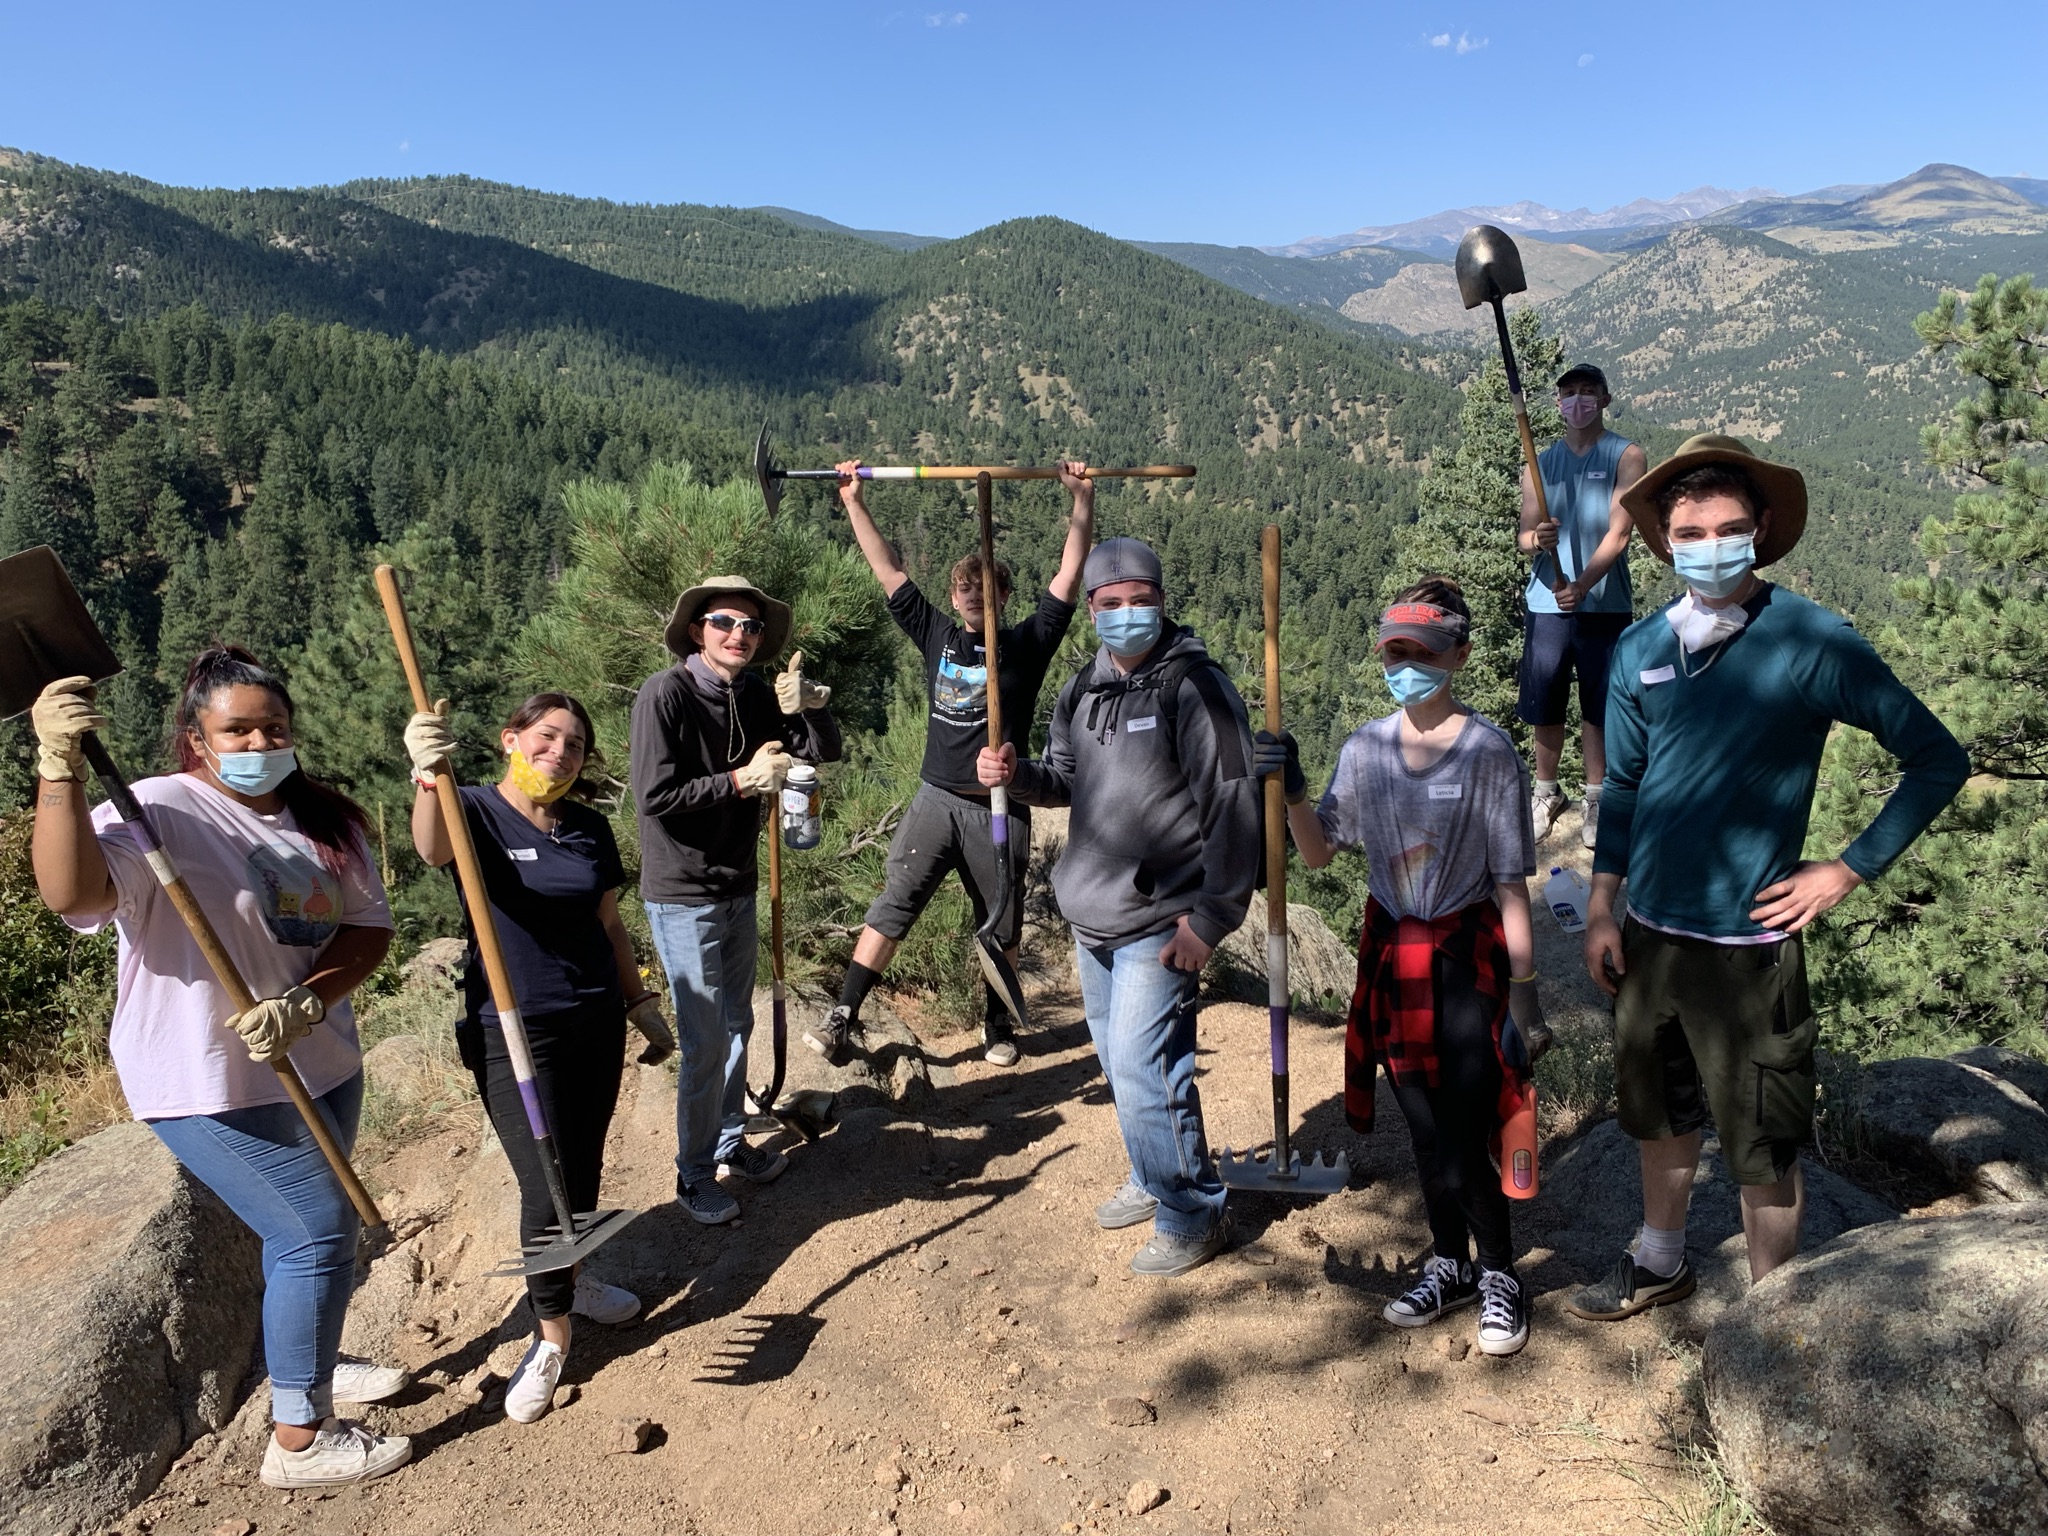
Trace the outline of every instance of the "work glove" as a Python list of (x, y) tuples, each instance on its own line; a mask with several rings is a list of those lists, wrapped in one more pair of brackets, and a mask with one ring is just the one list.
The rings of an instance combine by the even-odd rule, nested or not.
[(1527, 1073), (1550, 1048), (1554, 1041), (1553, 1033), (1544, 1021), (1536, 978), (1510, 982), (1509, 1016), (1502, 1026), (1501, 1051), (1504, 1062), (1515, 1071)]
[(636, 1059), (641, 1065), (654, 1066), (665, 1060), (676, 1051), (676, 1041), (662, 1010), (660, 998), (651, 993), (642, 998), (627, 1011), (627, 1020), (646, 1038), (647, 1046)]
[(444, 699), (436, 702), (432, 710), (412, 714), (403, 733), (403, 741), (417, 782), (430, 783), (434, 773), (452, 760), (458, 745), (447, 720), (448, 701)]
[(779, 709), (783, 715), (796, 715), (808, 710), (824, 709), (828, 705), (832, 691), (830, 687), (807, 682), (802, 671), (802, 651), (791, 654), (787, 669), (777, 677), (774, 685)]
[(232, 1017), (226, 1022), (243, 1038), (253, 1062), (268, 1063), (284, 1059), (293, 1043), (307, 1035), (325, 1016), (326, 1006), (318, 995), (304, 985), (295, 985), (279, 997), (262, 1000), (246, 1011)]
[(1277, 735), (1261, 729), (1254, 734), (1254, 770), (1257, 777), (1264, 778), (1281, 772), (1284, 796), (1288, 804), (1300, 804), (1306, 800), (1306, 779), (1300, 763), (1298, 745), (1291, 733), (1284, 730)]
[(792, 765), (792, 760), (780, 742), (770, 742), (763, 745), (748, 763), (732, 771), (736, 787), (741, 796), (762, 796), (772, 794), (780, 790)]
[(95, 687), (90, 678), (82, 675), (61, 679), (46, 686), (32, 704), (31, 719), (39, 750), (38, 772), (41, 779), (52, 782), (84, 781), (87, 766), (80, 741), (87, 732), (105, 730), (109, 721), (94, 708)]

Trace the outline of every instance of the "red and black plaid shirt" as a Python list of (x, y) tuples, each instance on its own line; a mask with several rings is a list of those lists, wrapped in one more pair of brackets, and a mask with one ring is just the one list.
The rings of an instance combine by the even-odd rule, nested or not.
[[(1436, 1087), (1439, 1082), (1437, 1043), (1440, 974), (1437, 957), (1471, 967), (1479, 994), (1492, 1005), (1492, 1033), (1496, 1054), (1507, 1012), (1511, 966), (1499, 907), (1487, 899), (1433, 920), (1393, 916), (1374, 899), (1368, 899), (1360, 941), (1357, 983), (1347, 1021), (1344, 1108), (1348, 1124), (1362, 1135), (1373, 1131), (1377, 1066), (1384, 1064), (1392, 1082)], [(1503, 1116), (1512, 1090), (1518, 1100), (1523, 1075), (1511, 1071), (1503, 1060)]]

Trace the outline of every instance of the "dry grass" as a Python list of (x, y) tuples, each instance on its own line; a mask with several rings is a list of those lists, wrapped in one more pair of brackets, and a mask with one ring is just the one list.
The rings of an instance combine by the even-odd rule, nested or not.
[(78, 1066), (49, 1066), (12, 1080), (0, 1093), (0, 1194), (14, 1188), (42, 1159), (96, 1131), (129, 1117), (129, 1109), (113, 1067), (103, 1054)]

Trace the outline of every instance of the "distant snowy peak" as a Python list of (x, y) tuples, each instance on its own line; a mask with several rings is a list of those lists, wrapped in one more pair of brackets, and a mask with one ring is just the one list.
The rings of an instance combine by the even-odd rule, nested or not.
[(1642, 198), (1598, 212), (1583, 207), (1564, 212), (1527, 200), (1508, 205), (1464, 207), (1393, 226), (1365, 227), (1340, 235), (1308, 237), (1291, 245), (1261, 248), (1269, 255), (1312, 256), (1363, 246), (1384, 245), (1431, 252), (1454, 248), (1465, 231), (1475, 224), (1491, 223), (1512, 231), (1551, 234), (1597, 229), (1633, 228), (1694, 220), (1739, 203), (1776, 197), (1770, 189), (1755, 188), (1739, 191), (1704, 186), (1665, 200)]

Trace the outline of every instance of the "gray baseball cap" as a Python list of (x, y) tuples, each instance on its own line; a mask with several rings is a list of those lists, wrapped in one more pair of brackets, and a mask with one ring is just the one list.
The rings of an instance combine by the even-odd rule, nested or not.
[(1102, 586), (1125, 581), (1144, 581), (1163, 589), (1163, 570), (1157, 554), (1140, 540), (1128, 537), (1115, 537), (1096, 545), (1084, 563), (1083, 584), (1086, 594), (1091, 595)]

